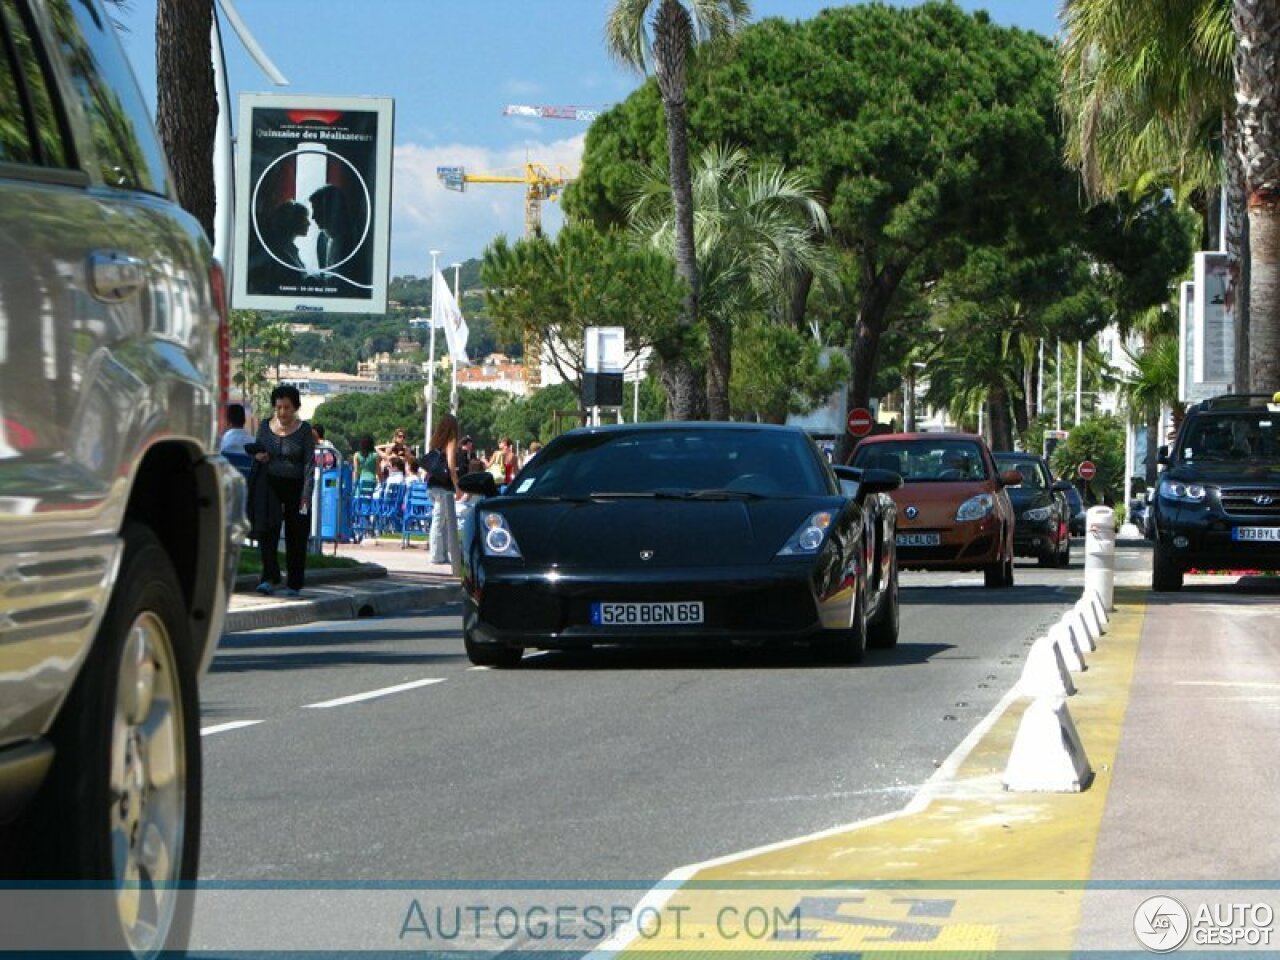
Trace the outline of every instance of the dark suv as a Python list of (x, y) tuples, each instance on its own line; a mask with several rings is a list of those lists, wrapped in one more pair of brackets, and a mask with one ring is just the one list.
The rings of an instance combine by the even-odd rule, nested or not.
[[(213, 449), (227, 372), (221, 277), (201, 228), (176, 204), (163, 154), (107, 12), (97, 0), (0, 0), (0, 896), (4, 949), (35, 952), (42, 937), (72, 935), (100, 956), (112, 950), (147, 956), (184, 945), (192, 904), (184, 889), (197, 875), (201, 804), (198, 677), (210, 661), (221, 630), (243, 530), (243, 480)], [(75, 896), (54, 923), (41, 926), (37, 901), (12, 890), (35, 882), (105, 884), (106, 894)]]
[(1188, 569), (1280, 569), (1280, 397), (1230, 395), (1205, 401), (1189, 410), (1172, 449), (1160, 448), (1159, 459), (1165, 466), (1152, 505), (1150, 521), (1155, 546), (1152, 585), (1155, 591), (1179, 590)]

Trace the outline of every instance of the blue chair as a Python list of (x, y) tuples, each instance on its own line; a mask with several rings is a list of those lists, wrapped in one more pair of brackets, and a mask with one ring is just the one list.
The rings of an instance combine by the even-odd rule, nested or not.
[(372, 536), (376, 532), (375, 501), (376, 481), (366, 477), (357, 482), (353, 490), (349, 506), (350, 526), (353, 542), (359, 543), (367, 536)]
[(413, 481), (408, 484), (403, 507), (402, 548), (408, 547), (411, 531), (419, 530), (425, 535), (429, 530), (432, 506), (427, 483), (423, 481)]
[(404, 483), (384, 484), (381, 496), (377, 501), (377, 530), (379, 534), (391, 533), (396, 534), (401, 533), (403, 529), (403, 507), (408, 484)]
[(247, 482), (252, 469), (254, 462), (253, 458), (246, 453), (236, 453), (231, 451), (227, 451), (221, 455), (243, 475)]

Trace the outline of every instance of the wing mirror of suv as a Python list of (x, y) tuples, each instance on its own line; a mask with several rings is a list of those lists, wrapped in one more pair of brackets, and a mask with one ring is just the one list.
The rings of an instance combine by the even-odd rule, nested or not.
[(1162, 445), (1158, 448), (1157, 455), (1157, 463), (1163, 466), (1167, 466), (1170, 461), (1170, 453), (1168, 445)]
[(1020, 471), (1014, 470), (1010, 470), (1000, 473), (998, 478), (999, 482), (1002, 486), (1014, 487), (1019, 486), (1023, 483), (1023, 476)]
[(464, 493), (488, 497), (497, 496), (498, 492), (495, 478), (489, 473), (485, 471), (479, 471), (461, 476), (458, 482), (459, 487)]
[(1059, 492), (1066, 493), (1073, 489), (1072, 485), (1068, 480), (1060, 479), (1053, 482), (1051, 489), (1055, 492)]
[(897, 472), (874, 468), (866, 469), (837, 465), (832, 468), (840, 480), (858, 484), (858, 492), (862, 496), (872, 493), (888, 493), (902, 486), (902, 478)]

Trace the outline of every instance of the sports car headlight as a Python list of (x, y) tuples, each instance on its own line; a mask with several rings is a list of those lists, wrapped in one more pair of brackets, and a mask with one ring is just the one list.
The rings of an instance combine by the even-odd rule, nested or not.
[(500, 513), (489, 512), (482, 516), (482, 529), (483, 547), (485, 555), (491, 557), (521, 558), (522, 554), (504, 517)]
[(955, 519), (962, 522), (981, 519), (991, 513), (994, 508), (995, 498), (990, 494), (983, 493), (972, 497), (964, 502), (957, 511)]
[(825, 541), (826, 534), (834, 519), (830, 511), (821, 511), (810, 516), (779, 551), (777, 556), (811, 556), (816, 554)]
[(1022, 517), (1025, 521), (1040, 522), (1046, 521), (1050, 518), (1052, 511), (1050, 507), (1040, 507), (1031, 509), (1023, 512)]
[(1192, 483), (1188, 484), (1176, 481), (1165, 481), (1160, 488), (1160, 495), (1167, 499), (1184, 502), (1197, 503), (1204, 502), (1206, 495), (1206, 490), (1203, 485)]

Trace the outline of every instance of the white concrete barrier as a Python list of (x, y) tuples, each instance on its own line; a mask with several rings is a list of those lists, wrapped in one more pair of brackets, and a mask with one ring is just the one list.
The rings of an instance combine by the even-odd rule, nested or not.
[(1019, 693), (1024, 696), (1035, 697), (1053, 697), (1072, 696), (1077, 692), (1058, 644), (1052, 637), (1046, 635), (1037, 639), (1029, 651), (1019, 683)]
[(1022, 718), (1003, 778), (1005, 789), (1015, 792), (1080, 792), (1091, 783), (1093, 773), (1082, 743), (1063, 698), (1043, 697), (1032, 700)]
[(1097, 506), (1089, 509), (1087, 513), (1085, 551), (1085, 589), (1096, 592), (1101, 600), (1104, 610), (1109, 611), (1114, 608), (1115, 538), (1114, 511), (1109, 507)]
[(1086, 589), (1083, 596), (1087, 599), (1093, 608), (1097, 613), (1105, 631), (1109, 626), (1110, 617), (1099, 596), (1094, 590)]
[(1094, 649), (1096, 649), (1096, 643), (1106, 631), (1100, 616), (1089, 600), (1082, 598), (1074, 605), (1074, 612), (1080, 618), (1091, 635)]
[(1076, 637), (1075, 632), (1068, 623), (1060, 622), (1051, 628), (1048, 635), (1056, 644), (1060, 650), (1065, 664), (1068, 670), (1073, 673), (1078, 673), (1087, 670), (1087, 665), (1082, 648)]

